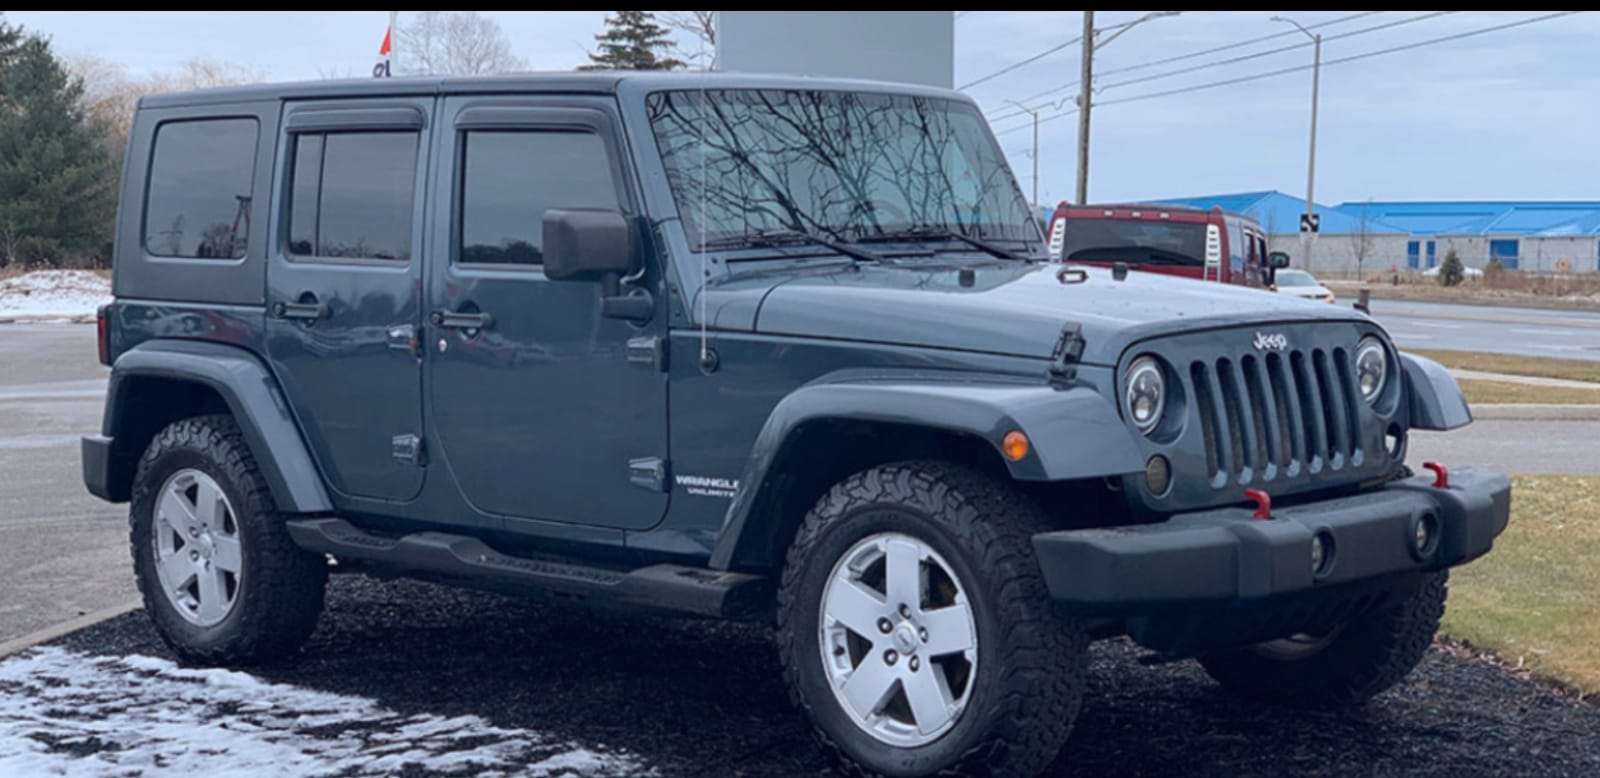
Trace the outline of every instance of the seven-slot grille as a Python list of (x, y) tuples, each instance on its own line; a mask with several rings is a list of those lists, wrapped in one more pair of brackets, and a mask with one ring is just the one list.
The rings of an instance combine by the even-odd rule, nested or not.
[(1360, 466), (1365, 458), (1362, 452), (1360, 414), (1363, 408), (1347, 350), (1343, 348), (1311, 348), (1192, 361), (1186, 369), (1202, 428), (1207, 465), (1213, 487), (1273, 481), (1277, 478)]

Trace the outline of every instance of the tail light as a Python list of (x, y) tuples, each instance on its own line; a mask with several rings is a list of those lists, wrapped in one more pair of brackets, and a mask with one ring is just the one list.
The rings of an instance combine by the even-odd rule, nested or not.
[(97, 310), (96, 320), (98, 357), (101, 364), (109, 367), (112, 363), (110, 353), (108, 317), (109, 319), (111, 304), (100, 306)]

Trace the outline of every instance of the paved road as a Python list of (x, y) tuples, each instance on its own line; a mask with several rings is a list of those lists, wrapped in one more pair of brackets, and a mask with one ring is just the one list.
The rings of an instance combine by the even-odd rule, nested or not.
[(1388, 330), (1402, 348), (1478, 351), (1600, 361), (1600, 312), (1583, 312), (1445, 304), (1389, 300), (1372, 300), (1372, 313)]
[(1420, 462), (1439, 461), (1449, 465), (1474, 465), (1513, 473), (1538, 474), (1600, 475), (1600, 421), (1545, 421), (1479, 420), (1464, 428), (1448, 432), (1414, 432), (1406, 458), (1413, 468), (1420, 470)]
[(111, 607), (134, 598), (123, 509), (92, 498), (83, 488), (79, 468), (78, 437), (98, 430), (107, 370), (97, 365), (93, 326), (57, 325), (0, 325), (0, 642), (91, 612)]

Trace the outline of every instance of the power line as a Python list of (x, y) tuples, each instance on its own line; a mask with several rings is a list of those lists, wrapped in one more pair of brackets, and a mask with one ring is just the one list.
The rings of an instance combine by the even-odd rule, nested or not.
[[(1295, 44), (1252, 54), (1214, 61), (1177, 70), (1169, 71), (1104, 85), (1099, 89), (1104, 90), (1167, 78), (1220, 66), (1233, 64), (1302, 48), (1313, 45), (1311, 41), (1305, 41)], [(1455, 11), (1439, 11), (1419, 15), (1330, 36), (1323, 38), (1324, 43), (1392, 28), (1455, 13)]]
[(960, 90), (964, 90), (1018, 69), (1039, 60), (1046, 56), (1076, 44), (1083, 39), (1079, 36), (1018, 62), (988, 74), (980, 78), (957, 87)]
[[(1576, 14), (1582, 11), (1564, 11), (1498, 25), (1323, 61), (1321, 65), (1325, 67), (1391, 54), (1527, 25)], [(1290, 67), (1229, 79), (1094, 103), (1098, 107), (1141, 101), (1205, 90), (1269, 78), (1312, 69), (1310, 64)], [(1078, 110), (1074, 108), (1040, 119), (1040, 124), (1075, 114)], [(1031, 122), (995, 132), (997, 136), (1011, 133), (1031, 126)]]
[[(1191, 59), (1223, 51), (1244, 47), (1298, 33), (1294, 29), (1218, 46), (1203, 50), (1138, 64), (1100, 71), (1101, 76), (1133, 71)], [(1358, 13), (1310, 25), (1306, 29), (1315, 29), (1340, 24), (1383, 12), (1377, 11)], [(1072, 81), (1017, 100), (1025, 104), (1033, 100), (1068, 90), (1079, 85), (1080, 81)], [(1022, 115), (1022, 113), (1010, 113), (990, 121), (1001, 121)]]
[[(983, 83), (1037, 61), (1044, 57), (1076, 44), (1083, 40), (1081, 35), (1020, 61), (957, 87), (958, 90), (964, 90), (976, 85)], [(1095, 33), (1113, 31), (1132, 26), (1142, 20), (1133, 20), (1095, 29)]]
[[(1195, 58), (1215, 53), (1297, 34), (1294, 29), (1266, 35), (1232, 44), (1223, 45), (1204, 50), (1101, 71), (1099, 75), (1109, 75), (1140, 70)], [(1316, 29), (1340, 24), (1384, 12), (1380, 11), (1367, 11), (1314, 24), (1308, 25), (1306, 29)]]
[[(1323, 61), (1321, 65), (1325, 67), (1414, 49), (1522, 26), (1580, 13), (1582, 11), (1567, 11), (1548, 14), (1508, 23), (1425, 40)], [(1159, 97), (1203, 90), (1295, 72), (1310, 70), (1314, 65), (1302, 65), (1261, 74), (1135, 96), (1095, 103), (1100, 106), (1142, 101)]]

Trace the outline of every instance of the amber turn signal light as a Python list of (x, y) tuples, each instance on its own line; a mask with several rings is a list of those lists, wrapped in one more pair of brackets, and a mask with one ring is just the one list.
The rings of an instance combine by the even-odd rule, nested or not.
[(1014, 462), (1022, 460), (1029, 452), (1030, 444), (1026, 435), (1019, 430), (1013, 430), (1005, 435), (1002, 442), (1002, 450), (1007, 459)]

